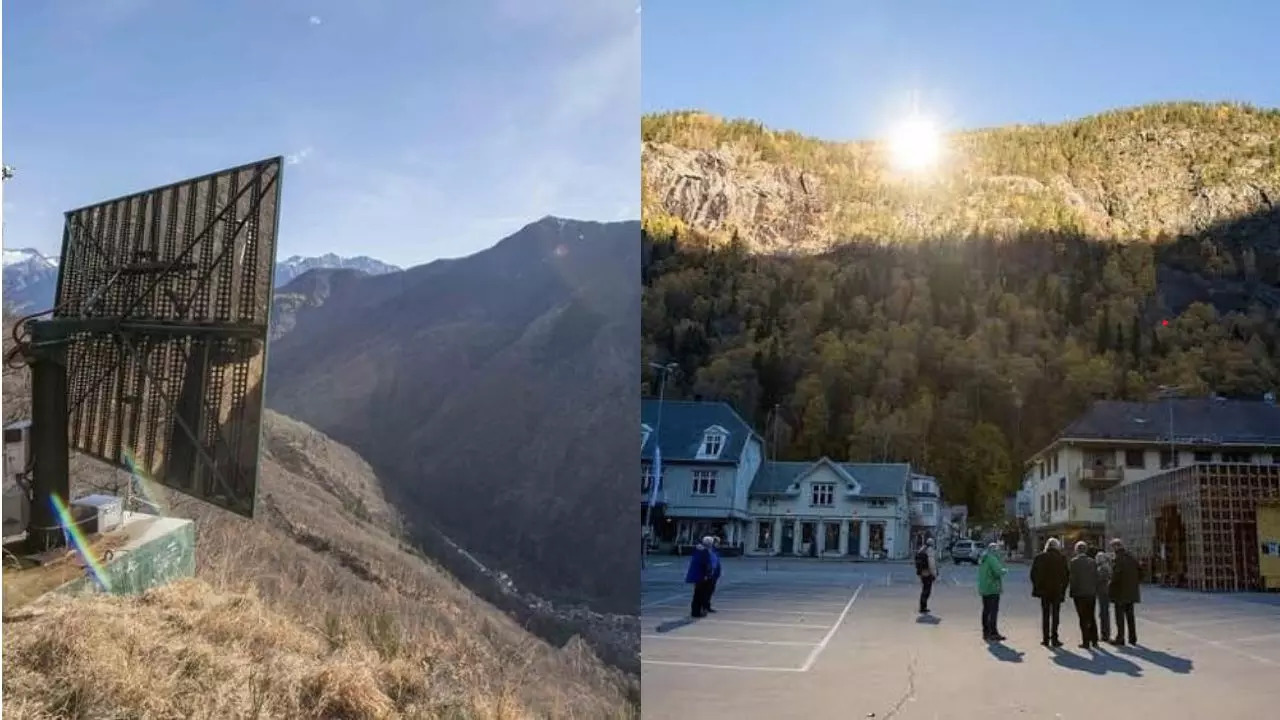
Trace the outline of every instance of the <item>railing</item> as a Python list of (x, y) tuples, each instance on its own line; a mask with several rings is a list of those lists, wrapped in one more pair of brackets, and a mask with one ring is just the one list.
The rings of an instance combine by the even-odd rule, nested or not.
[(1088, 489), (1107, 489), (1120, 483), (1123, 478), (1123, 471), (1120, 467), (1112, 465), (1103, 465), (1080, 468), (1075, 471), (1074, 478), (1079, 484)]

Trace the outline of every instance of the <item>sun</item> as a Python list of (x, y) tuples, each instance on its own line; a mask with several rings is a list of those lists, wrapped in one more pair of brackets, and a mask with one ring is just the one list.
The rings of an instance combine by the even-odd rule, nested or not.
[(936, 166), (941, 157), (943, 149), (942, 134), (936, 124), (928, 118), (920, 115), (913, 115), (898, 123), (892, 130), (887, 142), (892, 165), (899, 170), (914, 173), (928, 170)]

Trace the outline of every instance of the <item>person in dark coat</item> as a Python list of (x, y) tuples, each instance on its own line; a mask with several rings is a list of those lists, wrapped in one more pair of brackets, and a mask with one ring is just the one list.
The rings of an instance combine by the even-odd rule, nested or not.
[(1128, 644), (1137, 645), (1134, 607), (1140, 600), (1141, 569), (1135, 557), (1127, 551), (1119, 538), (1111, 540), (1112, 552), (1114, 556), (1110, 588), (1110, 600), (1114, 606), (1116, 630), (1115, 638), (1108, 641), (1116, 645), (1125, 645), (1126, 627)]
[(691, 602), (691, 616), (695, 618), (705, 617), (711, 583), (712, 571), (710, 555), (710, 543), (708, 538), (704, 538), (694, 549), (686, 574), (686, 583), (694, 584)]
[(1082, 636), (1080, 648), (1098, 647), (1099, 641), (1097, 623), (1095, 613), (1099, 581), (1096, 561), (1090, 556), (1087, 543), (1080, 541), (1074, 547), (1075, 554), (1069, 564), (1069, 588), (1077, 613)]
[(1069, 584), (1069, 572), (1067, 560), (1062, 554), (1060, 542), (1055, 538), (1050, 538), (1046, 543), (1043, 551), (1033, 559), (1030, 574), (1033, 596), (1041, 600), (1042, 630), (1042, 645), (1056, 647), (1063, 646), (1058, 637), (1058, 631), (1061, 605), (1064, 601)]
[(711, 570), (711, 575), (705, 600), (704, 611), (708, 613), (712, 613), (716, 612), (711, 606), (711, 599), (715, 592), (721, 573), (721, 559), (718, 553), (720, 542), (719, 537), (710, 537), (711, 543), (709, 547), (709, 559)]

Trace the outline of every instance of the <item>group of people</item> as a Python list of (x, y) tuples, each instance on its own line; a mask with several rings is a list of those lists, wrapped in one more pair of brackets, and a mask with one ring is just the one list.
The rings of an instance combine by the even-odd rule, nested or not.
[[(1099, 647), (1099, 640), (1118, 645), (1137, 643), (1134, 607), (1140, 600), (1140, 585), (1141, 571), (1137, 561), (1119, 539), (1112, 540), (1110, 553), (1091, 548), (1084, 542), (1077, 542), (1074, 547), (1074, 556), (1068, 561), (1058, 540), (1052, 537), (1033, 561), (1031, 569), (1033, 596), (1041, 599), (1042, 645), (1062, 647), (1058, 632), (1060, 607), (1069, 595), (1076, 609), (1081, 631), (1081, 648)], [(1114, 605), (1115, 635), (1111, 631), (1111, 610)]]
[[(1063, 644), (1059, 639), (1060, 607), (1068, 596), (1073, 600), (1078, 615), (1082, 638), (1080, 648), (1097, 648), (1101, 640), (1117, 645), (1137, 644), (1134, 605), (1140, 602), (1140, 569), (1137, 561), (1125, 548), (1120, 539), (1111, 540), (1111, 553), (1092, 548), (1086, 542), (1076, 542), (1072, 559), (1065, 558), (1059, 539), (1051, 538), (1032, 562), (1030, 573), (1032, 596), (1041, 601), (1042, 646), (1060, 648)], [(999, 601), (1003, 591), (1003, 579), (1007, 571), (1000, 557), (999, 544), (991, 543), (983, 555), (978, 565), (977, 589), (982, 601), (981, 620), (983, 639), (989, 642), (998, 642), (1006, 639), (998, 630)], [(916, 569), (921, 581), (919, 612), (926, 615), (933, 583), (938, 576), (937, 558), (933, 540), (929, 539), (916, 557)], [(1111, 629), (1111, 610), (1114, 605), (1116, 622), (1114, 638)]]
[(705, 536), (695, 548), (686, 575), (686, 583), (693, 583), (693, 594), (691, 604), (691, 616), (695, 618), (705, 617), (709, 613), (715, 612), (711, 605), (711, 600), (721, 573), (721, 563), (718, 551), (719, 539), (713, 536)]

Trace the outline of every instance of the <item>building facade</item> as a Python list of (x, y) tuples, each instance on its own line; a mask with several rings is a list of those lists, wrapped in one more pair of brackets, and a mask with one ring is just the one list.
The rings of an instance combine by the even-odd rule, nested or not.
[(753, 555), (866, 558), (904, 558), (910, 553), (912, 528), (908, 493), (912, 476), (910, 465), (903, 464), (838, 463), (825, 457), (813, 462), (765, 462), (751, 485), (749, 511), (752, 519), (746, 552)]
[(1219, 398), (1176, 398), (1155, 402), (1099, 401), (1069, 426), (1050, 445), (1028, 459), (1021, 497), (1030, 504), (1028, 523), (1033, 547), (1041, 547), (1046, 537), (1055, 536), (1067, 541), (1104, 542), (1107, 513), (1106, 492), (1112, 488), (1142, 481), (1160, 473), (1193, 464), (1214, 463), (1241, 464), (1280, 464), (1280, 407), (1269, 401), (1228, 400)]
[[(743, 549), (750, 519), (748, 511), (748, 493), (763, 459), (763, 443), (747, 422), (724, 402), (661, 401), (645, 398), (642, 402), (641, 495), (642, 516), (648, 515), (651, 532), (650, 547), (658, 551), (684, 552), (706, 534), (720, 537), (728, 554)], [(649, 509), (655, 478), (654, 453), (660, 447), (662, 476), (655, 505)]]

